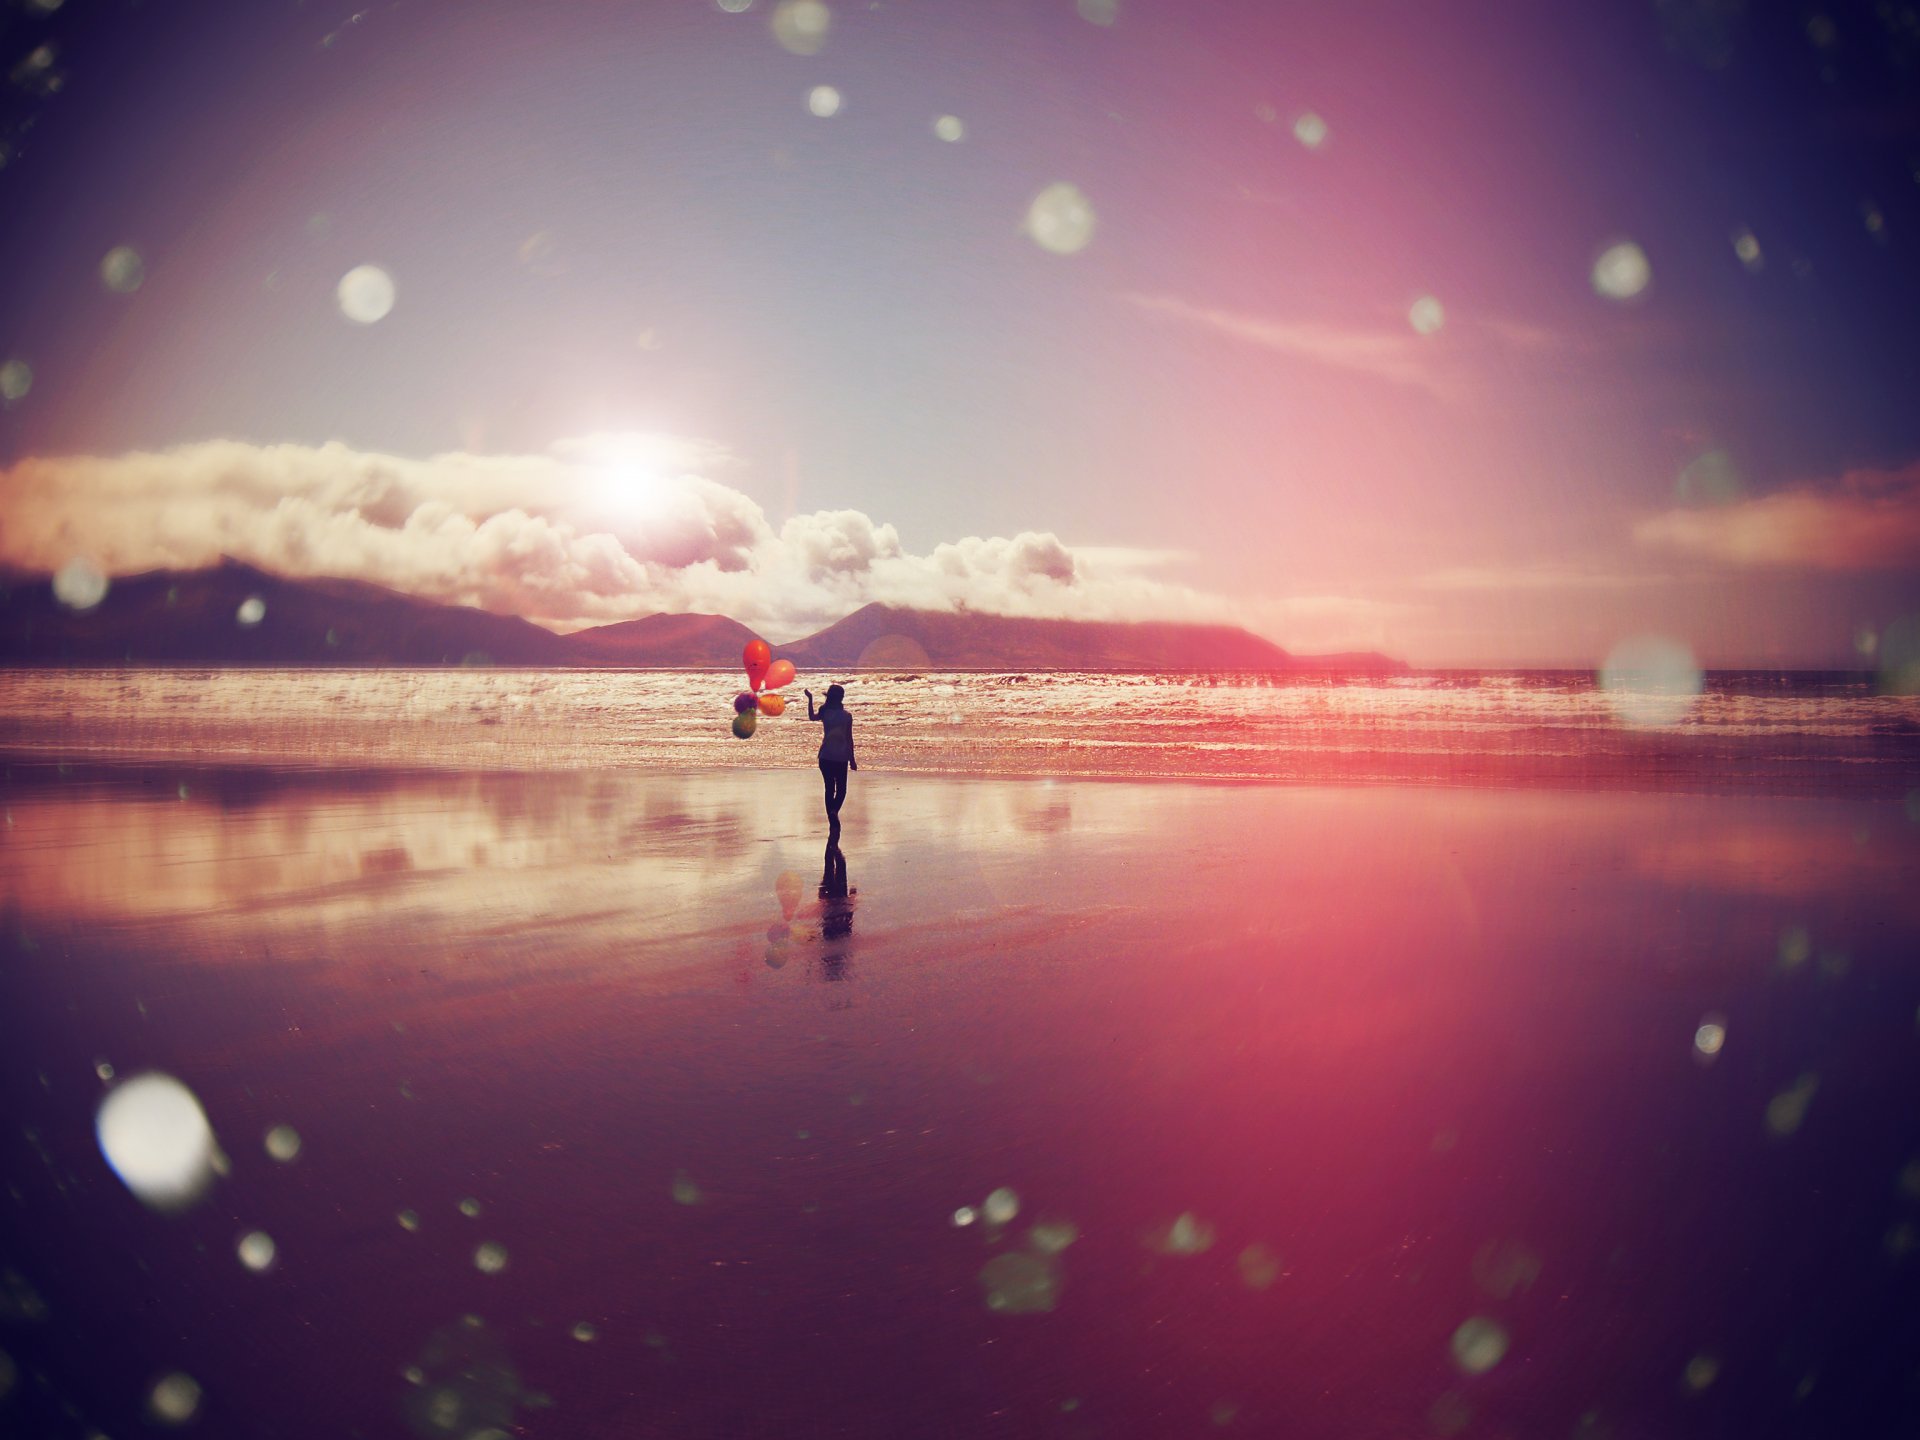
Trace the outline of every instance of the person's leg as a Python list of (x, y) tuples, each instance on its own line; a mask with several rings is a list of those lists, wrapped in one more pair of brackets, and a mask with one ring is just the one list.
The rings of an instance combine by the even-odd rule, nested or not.
[(835, 795), (833, 770), (830, 762), (822, 760), (818, 763), (823, 782), (825, 810), (830, 823), (834, 823), (837, 809)]
[(847, 767), (844, 763), (834, 764), (828, 775), (828, 811), (830, 818), (836, 817), (844, 801), (847, 781)]

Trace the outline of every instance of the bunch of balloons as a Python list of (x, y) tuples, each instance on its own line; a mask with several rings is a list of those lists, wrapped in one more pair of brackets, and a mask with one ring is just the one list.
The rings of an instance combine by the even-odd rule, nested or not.
[(764, 640), (754, 639), (743, 650), (743, 663), (750, 688), (735, 696), (732, 732), (737, 738), (746, 739), (755, 733), (759, 715), (778, 716), (784, 712), (785, 698), (776, 692), (793, 681), (797, 673), (792, 661), (784, 659), (774, 660), (769, 646)]

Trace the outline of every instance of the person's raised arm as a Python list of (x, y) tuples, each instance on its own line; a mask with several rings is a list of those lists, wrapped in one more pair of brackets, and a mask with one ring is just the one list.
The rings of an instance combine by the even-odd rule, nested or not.
[(807, 699), (808, 707), (808, 718), (811, 722), (818, 718), (815, 711), (812, 693), (809, 689), (804, 691)]

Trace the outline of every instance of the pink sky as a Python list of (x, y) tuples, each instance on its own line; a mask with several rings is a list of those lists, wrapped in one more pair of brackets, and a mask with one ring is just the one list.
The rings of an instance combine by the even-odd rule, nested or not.
[[(16, 285), (0, 303), (0, 561), (48, 571), (83, 556), (112, 574), (235, 556), (294, 574), (345, 574), (571, 626), (667, 609), (722, 610), (777, 636), (803, 633), (869, 600), (1053, 615), (1234, 619), (1295, 649), (1381, 648), (1421, 664), (1594, 665), (1623, 639), (1659, 633), (1713, 664), (1868, 664), (1880, 629), (1920, 606), (1920, 426), (1895, 397), (1920, 348), (1920, 304), (1906, 239), (1920, 215), (1897, 162), (1910, 120), (1872, 127), (1878, 71), (1819, 88), (1820, 49), (1802, 35), (1731, 22), (1724, 42), (1644, 16), (1548, 15), (1518, 4), (1298, 14), (1247, 4), (1200, 11), (1003, 4), (945, 12), (835, 6), (817, 53), (794, 53), (794, 8), (374, 6), (355, 21), (232, 11), (178, 26), (45, 20), (60, 89), (34, 99), (32, 136), (0, 175), (15, 194), (0, 236)], [(392, 308), (359, 324), (339, 299), (342, 276), (366, 264), (392, 277)], [(1030, 213), (1051, 192), (1072, 213)]]

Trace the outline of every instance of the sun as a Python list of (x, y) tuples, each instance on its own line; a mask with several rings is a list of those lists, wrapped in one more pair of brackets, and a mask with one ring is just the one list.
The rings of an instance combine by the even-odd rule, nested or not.
[(656, 468), (640, 461), (625, 460), (595, 468), (589, 484), (591, 509), (596, 513), (612, 519), (630, 522), (657, 514), (665, 503), (667, 489), (664, 478)]

